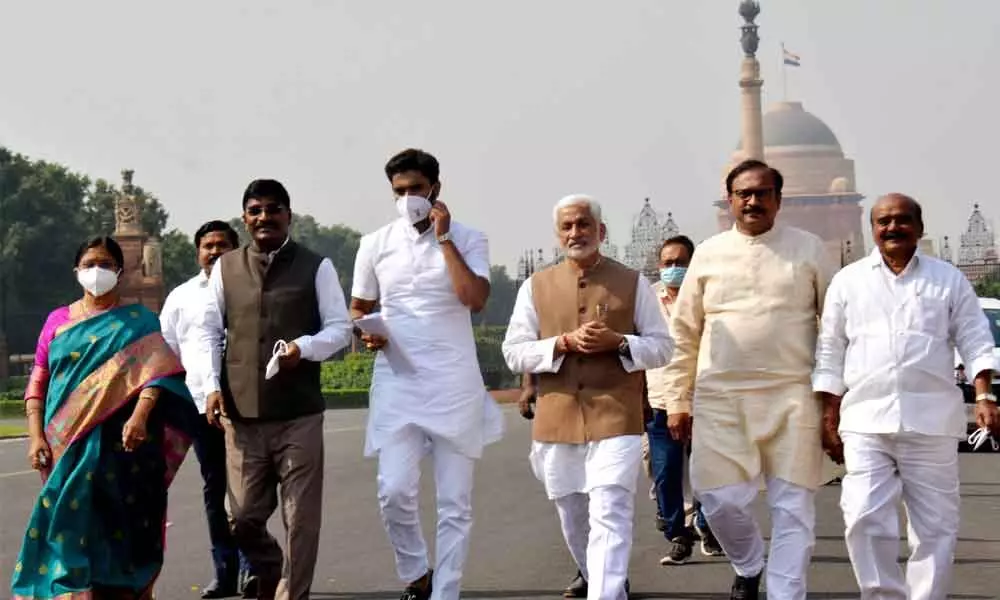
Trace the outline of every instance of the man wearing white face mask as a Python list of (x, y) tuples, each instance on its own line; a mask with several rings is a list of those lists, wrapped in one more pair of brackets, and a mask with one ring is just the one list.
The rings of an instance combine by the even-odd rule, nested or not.
[[(356, 259), (351, 304), (352, 317), (356, 319), (372, 312), (378, 302), (390, 339), (369, 335), (361, 336), (368, 350), (400, 348), (412, 361), (413, 371), (396, 371), (381, 351), (376, 359), (371, 391), (365, 455), (378, 455), (378, 496), (384, 524), (394, 550), (398, 575), (406, 585), (402, 600), (454, 600), (459, 598), (461, 576), (467, 552), (472, 521), (471, 508), (474, 462), (481, 456), (483, 447), (502, 436), (502, 415), (486, 391), (479, 368), (470, 315), (483, 309), (490, 291), (488, 244), (485, 235), (451, 220), (448, 208), (438, 198), (441, 186), (437, 159), (424, 151), (408, 149), (391, 158), (384, 170), (394, 191), (399, 218), (362, 238)], [(417, 513), (420, 459), (429, 453), (434, 460), (438, 512), (436, 569), (431, 568)]]
[[(646, 426), (655, 493), (658, 509), (658, 525), (670, 545), (669, 553), (660, 560), (662, 565), (677, 565), (685, 563), (691, 557), (695, 535), (686, 523), (686, 500), (685, 495), (687, 462), (691, 447), (686, 442), (691, 424), (690, 412), (691, 393), (679, 398), (667, 390), (664, 382), (665, 367), (646, 371), (648, 395), (652, 415)], [(677, 297), (694, 252), (694, 244), (688, 237), (681, 235), (664, 240), (657, 257), (661, 280), (653, 285), (662, 315), (669, 324), (671, 309)], [(720, 556), (724, 553), (708, 525), (699, 503), (694, 504), (694, 528), (700, 536), (702, 553), (707, 556)]]

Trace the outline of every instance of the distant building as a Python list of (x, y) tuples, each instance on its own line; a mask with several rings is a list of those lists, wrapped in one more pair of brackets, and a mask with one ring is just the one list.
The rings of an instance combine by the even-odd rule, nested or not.
[[(741, 139), (725, 170), (723, 177), (737, 164), (747, 159), (763, 160), (781, 172), (784, 179), (782, 206), (777, 221), (817, 234), (826, 243), (830, 256), (846, 264), (864, 255), (862, 195), (856, 191), (854, 161), (846, 157), (835, 134), (823, 121), (805, 110), (800, 102), (778, 102), (762, 115), (760, 66), (756, 56), (759, 39), (754, 21), (759, 12), (759, 3), (744, 0), (739, 7), (745, 22), (741, 39), (743, 54), (740, 71)], [(720, 232), (734, 226), (723, 183), (720, 200), (715, 202)]]
[(138, 202), (133, 194), (134, 189), (132, 183), (133, 170), (122, 171), (123, 184), (115, 203), (115, 219), (116, 225), (113, 237), (121, 246), (124, 256), (123, 274), (119, 289), (123, 303), (140, 303), (155, 312), (159, 312), (165, 298), (165, 289), (162, 270), (162, 253), (160, 241), (143, 230)]
[(960, 237), (959, 255), (957, 265), (970, 281), (974, 282), (982, 278), (988, 278), (1000, 277), (1000, 258), (997, 250), (994, 233), (981, 212), (978, 204), (974, 204), (972, 212), (968, 220), (966, 230)]
[(626, 266), (639, 271), (654, 281), (658, 276), (657, 258), (656, 253), (663, 241), (678, 234), (679, 230), (672, 217), (672, 213), (668, 213), (665, 219), (658, 215), (651, 205), (647, 197), (643, 206), (633, 222), (630, 241), (626, 248), (623, 262)]

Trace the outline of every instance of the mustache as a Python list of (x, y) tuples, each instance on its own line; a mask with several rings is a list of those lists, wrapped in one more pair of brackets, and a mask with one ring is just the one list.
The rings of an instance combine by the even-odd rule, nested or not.
[(757, 207), (748, 207), (743, 209), (742, 214), (764, 214), (764, 209)]
[(882, 240), (902, 240), (907, 238), (906, 234), (894, 232), (887, 232), (882, 235)]
[(272, 229), (276, 228), (276, 223), (273, 221), (262, 221), (253, 225), (253, 229), (271, 228)]

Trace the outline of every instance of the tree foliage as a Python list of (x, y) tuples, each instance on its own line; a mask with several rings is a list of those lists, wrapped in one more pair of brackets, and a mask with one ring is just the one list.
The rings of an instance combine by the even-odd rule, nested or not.
[(1000, 277), (981, 278), (974, 284), (974, 288), (978, 296), (984, 298), (995, 298), (1000, 299)]
[(478, 315), (474, 315), (474, 321), (477, 325), (498, 326), (506, 326), (512, 313), (517, 293), (516, 284), (508, 275), (505, 266), (492, 265), (490, 271), (490, 294), (485, 308)]

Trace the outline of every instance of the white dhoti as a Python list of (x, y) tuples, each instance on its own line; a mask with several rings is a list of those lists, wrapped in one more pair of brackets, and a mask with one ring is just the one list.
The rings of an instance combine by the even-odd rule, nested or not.
[(448, 441), (427, 434), (419, 428), (412, 426), (398, 431), (390, 443), (383, 445), (379, 452), (377, 485), (379, 502), (384, 525), (394, 550), (398, 576), (406, 584), (426, 575), (429, 568), (428, 554), (418, 515), (418, 497), (421, 459), (428, 454), (433, 456), (438, 520), (432, 600), (458, 600), (460, 593), (461, 577), (468, 550), (469, 536), (472, 525), (472, 495), (475, 460), (461, 453)]
[(624, 600), (631, 549), (636, 487), (642, 458), (642, 444), (640, 435), (628, 435), (582, 444), (533, 443), (530, 460), (535, 476), (544, 484), (548, 497), (555, 502), (566, 544), (579, 569), (588, 583), (588, 600)]
[[(845, 522), (845, 539), (863, 600), (942, 600), (947, 597), (960, 519), (960, 502), (957, 440), (951, 437), (910, 434), (863, 434), (843, 432), (846, 475), (843, 479), (841, 503)], [(910, 551), (905, 580), (897, 561), (899, 548), (899, 524), (898, 505), (902, 498), (908, 519), (908, 536)]]
[[(770, 553), (767, 559), (766, 587), (768, 598), (775, 600), (805, 600), (807, 588), (807, 571), (815, 541), (814, 527), (815, 519), (814, 491), (773, 477), (767, 481), (767, 497), (772, 523)], [(758, 480), (697, 492), (707, 521), (738, 575), (749, 578), (759, 575), (765, 567), (765, 543), (751, 507), (761, 485)]]

